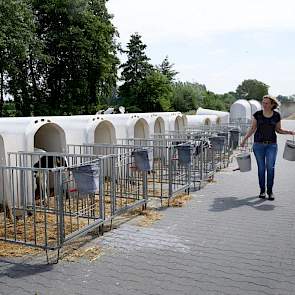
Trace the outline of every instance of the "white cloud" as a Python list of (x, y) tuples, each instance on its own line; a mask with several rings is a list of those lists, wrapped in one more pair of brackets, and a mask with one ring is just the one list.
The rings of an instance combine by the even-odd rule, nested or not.
[(107, 4), (109, 12), (114, 14), (113, 22), (120, 34), (120, 41), (124, 47), (129, 40), (132, 33), (137, 32), (142, 36), (143, 43), (147, 44), (147, 53), (153, 64), (159, 64), (167, 54), (171, 62), (175, 64), (175, 70), (179, 72), (178, 79), (185, 81), (195, 81), (205, 84), (208, 89), (217, 93), (232, 91), (245, 79), (257, 79), (271, 86), (270, 90), (273, 95), (279, 94), (288, 95), (295, 93), (295, 62), (294, 58), (295, 44), (294, 38), (295, 26), (295, 0), (287, 0), (181, 0), (109, 0)]
[(195, 0), (169, 0), (109, 0), (108, 5), (109, 11), (115, 15), (113, 22), (117, 26), (122, 38), (125, 43), (129, 38), (130, 34), (137, 32), (142, 35), (148, 40), (158, 40), (176, 38), (196, 38), (205, 36), (209, 33), (230, 32), (243, 30), (266, 29), (274, 29), (278, 30), (288, 28), (295, 28), (295, 20), (294, 16), (295, 6), (295, 0), (283, 0), (279, 1), (269, 0)]

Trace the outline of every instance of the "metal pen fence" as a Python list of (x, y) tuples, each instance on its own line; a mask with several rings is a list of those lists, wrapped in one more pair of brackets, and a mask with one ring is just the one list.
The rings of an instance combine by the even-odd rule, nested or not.
[[(169, 200), (183, 192), (189, 192), (190, 189), (199, 189), (202, 181), (206, 179), (213, 170), (213, 150), (208, 149), (204, 141), (194, 141), (180, 138), (176, 139), (143, 139), (137, 138), (135, 139), (118, 139), (118, 144), (95, 144), (73, 145), (68, 145), (68, 151), (72, 153), (101, 153), (106, 154), (111, 153), (120, 155), (121, 153), (132, 152), (139, 148), (143, 148), (147, 150), (150, 158), (150, 170), (147, 177), (147, 181), (148, 197), (155, 197), (161, 199), (161, 205), (164, 198)], [(180, 156), (188, 152), (188, 157), (187, 162)], [(184, 146), (189, 146), (189, 148), (184, 148)]]
[(173, 140), (133, 138), (117, 139), (118, 144), (131, 147), (137, 145), (151, 150), (152, 163), (151, 172), (149, 175), (148, 180), (150, 184), (149, 191), (152, 196), (160, 198), (161, 203), (163, 199), (168, 199), (168, 206), (170, 200), (183, 192), (189, 192), (192, 183), (191, 172), (191, 165), (192, 153), (190, 149), (188, 150), (189, 156), (189, 160), (186, 161), (179, 156), (181, 152), (181, 145), (191, 145), (186, 139), (176, 140), (178, 141)]
[(64, 244), (93, 230), (103, 230), (104, 223), (111, 220), (116, 216), (138, 206), (145, 206), (147, 198), (146, 172), (133, 172), (129, 175), (132, 165), (132, 159), (130, 154), (97, 156), (93, 154), (45, 153), (31, 153), (19, 152), (8, 154), (9, 166), (0, 167), (0, 196), (3, 206), (0, 216), (0, 240), (40, 248), (47, 250), (59, 250)]
[[(201, 177), (202, 180), (207, 180), (213, 177), (215, 172), (219, 170), (228, 166), (233, 149), (232, 148), (229, 141), (229, 136), (227, 132), (206, 131), (202, 130), (194, 129), (189, 129), (181, 132), (171, 132), (164, 134), (154, 134), (153, 136), (156, 138), (176, 141), (180, 139), (185, 139), (191, 142), (195, 146), (199, 147), (202, 146), (202, 152), (199, 157), (197, 162), (193, 161), (193, 171), (199, 171), (203, 174)], [(195, 169), (200, 166), (201, 163), (202, 169)]]

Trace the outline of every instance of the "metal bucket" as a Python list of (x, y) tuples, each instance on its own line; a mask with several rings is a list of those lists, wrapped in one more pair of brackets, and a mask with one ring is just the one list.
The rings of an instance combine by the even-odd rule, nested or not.
[(240, 172), (247, 172), (251, 170), (251, 157), (250, 153), (246, 152), (245, 152), (238, 154), (236, 157)]
[(294, 138), (293, 136), (293, 140), (288, 140), (286, 141), (283, 155), (283, 158), (289, 161), (295, 161), (295, 143)]

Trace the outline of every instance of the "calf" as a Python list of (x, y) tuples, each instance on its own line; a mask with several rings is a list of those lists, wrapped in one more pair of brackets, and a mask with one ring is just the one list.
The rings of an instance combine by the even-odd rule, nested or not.
[[(45, 170), (44, 171), (40, 170), (36, 170), (34, 174), (35, 182), (35, 200), (40, 200), (40, 204), (48, 204), (48, 192), (50, 197), (54, 195), (54, 177), (53, 172)], [(68, 165), (66, 158), (62, 156), (41, 155), (40, 159), (32, 166), (35, 168), (46, 168), (51, 169), (59, 167), (67, 167)]]

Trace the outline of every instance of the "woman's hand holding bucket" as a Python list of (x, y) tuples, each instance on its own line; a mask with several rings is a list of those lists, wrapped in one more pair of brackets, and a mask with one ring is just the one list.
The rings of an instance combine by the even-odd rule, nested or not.
[(243, 139), (240, 144), (240, 147), (243, 147), (241, 148), (245, 147), (246, 141), (248, 140)]

